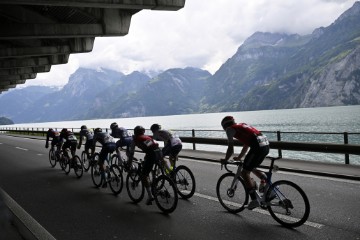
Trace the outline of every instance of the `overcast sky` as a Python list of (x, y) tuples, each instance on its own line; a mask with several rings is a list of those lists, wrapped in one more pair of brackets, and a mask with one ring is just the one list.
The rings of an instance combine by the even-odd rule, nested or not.
[(95, 68), (108, 68), (128, 74), (134, 71), (165, 70), (171, 68), (197, 67), (215, 73), (226, 60), (234, 55), (238, 47), (250, 36), (256, 31), (271, 32), (296, 33), (301, 35), (310, 34), (315, 28), (328, 26), (357, 1), (353, 0), (186, 0), (185, 7), (178, 11), (159, 11), (143, 10), (132, 16), (129, 34), (123, 37), (96, 37), (92, 53), (70, 54), (69, 64), (53, 65), (49, 73), (39, 73), (36, 79), (27, 81), (26, 85), (37, 85), (62, 86), (67, 83), (70, 75), (80, 67)]

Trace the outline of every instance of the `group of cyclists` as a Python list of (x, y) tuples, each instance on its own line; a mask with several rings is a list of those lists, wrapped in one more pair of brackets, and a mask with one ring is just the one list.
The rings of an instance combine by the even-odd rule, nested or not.
[[(102, 130), (102, 128), (96, 128), (93, 130), (84, 125), (80, 127), (79, 138), (79, 143), (73, 132), (68, 129), (64, 128), (59, 132), (51, 128), (47, 132), (46, 142), (45, 147), (48, 148), (51, 137), (51, 148), (61, 149), (66, 156), (70, 158), (66, 149), (70, 149), (71, 157), (74, 157), (76, 153), (76, 147), (80, 149), (85, 138), (85, 151), (89, 160), (95, 153), (96, 144), (100, 143), (101, 147), (98, 164), (99, 164), (101, 178), (105, 180), (105, 160), (108, 154), (115, 151), (121, 164), (127, 169), (131, 169), (133, 159), (136, 147), (140, 149), (145, 154), (144, 159), (144, 163), (141, 176), (148, 196), (146, 203), (150, 205), (153, 200), (150, 184), (148, 176), (155, 162), (161, 160), (166, 171), (171, 172), (173, 168), (178, 155), (182, 148), (182, 143), (179, 137), (168, 130), (162, 129), (161, 125), (157, 124), (153, 124), (150, 129), (154, 135), (145, 135), (145, 128), (141, 126), (135, 126), (133, 135), (125, 128), (120, 126), (115, 122), (110, 125), (111, 133)], [(121, 163), (120, 150), (123, 147), (126, 151), (127, 161)], [(159, 144), (155, 141), (164, 141), (164, 147), (160, 149)], [(165, 155), (169, 157), (169, 165), (164, 159)], [(103, 181), (102, 187), (107, 188), (107, 182)], [(120, 139), (117, 141), (114, 139)]]
[[(73, 158), (75, 154), (76, 148), (80, 149), (83, 139), (86, 138), (85, 147), (86, 154), (90, 157), (94, 154), (96, 145), (99, 142), (102, 146), (99, 155), (99, 160), (100, 172), (102, 179), (105, 179), (105, 173), (104, 162), (108, 153), (116, 152), (120, 156), (120, 148), (126, 148), (127, 163), (123, 163), (126, 168), (131, 168), (136, 146), (145, 154), (144, 161), (144, 165), (142, 169), (142, 180), (148, 195), (147, 204), (151, 204), (153, 200), (148, 176), (154, 164), (158, 159), (162, 159), (166, 171), (171, 172), (179, 153), (182, 149), (182, 143), (180, 138), (169, 131), (161, 128), (160, 124), (153, 124), (150, 128), (154, 135), (145, 135), (145, 128), (141, 126), (135, 126), (133, 135), (125, 127), (121, 127), (115, 122), (110, 125), (111, 133), (105, 132), (101, 128), (88, 129), (85, 125), (81, 126), (79, 143), (73, 132), (65, 128), (59, 133), (53, 129), (49, 129), (47, 133), (46, 144), (46, 149), (48, 146), (49, 138), (52, 138), (51, 147), (53, 148), (56, 146), (64, 151), (69, 148)], [(222, 119), (221, 124), (228, 138), (228, 146), (225, 158), (220, 160), (222, 164), (226, 162), (231, 158), (234, 153), (234, 138), (243, 144), (242, 152), (233, 160), (239, 160), (244, 158), (244, 166), (241, 174), (252, 201), (248, 204), (248, 209), (252, 210), (260, 205), (255, 196), (256, 187), (256, 183), (251, 179), (250, 174), (252, 172), (263, 181), (266, 182), (266, 175), (257, 169), (269, 152), (269, 143), (266, 136), (262, 134), (259, 130), (245, 123), (236, 123), (232, 116), (227, 116)], [(155, 141), (164, 141), (164, 147), (160, 149), (159, 144)], [(163, 160), (164, 156), (169, 156), (169, 165)], [(106, 181), (103, 181), (103, 188), (107, 187)], [(115, 143), (115, 138), (119, 139)], [(120, 157), (118, 161), (123, 161)]]

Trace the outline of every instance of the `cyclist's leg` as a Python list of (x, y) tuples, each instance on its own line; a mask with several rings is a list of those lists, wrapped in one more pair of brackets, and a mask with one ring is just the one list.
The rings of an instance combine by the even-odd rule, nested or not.
[(153, 153), (147, 153), (144, 158), (144, 162), (141, 174), (142, 176), (142, 181), (148, 195), (148, 199), (146, 202), (147, 205), (150, 205), (153, 199), (152, 193), (151, 190), (151, 184), (149, 178), (149, 174), (152, 168), (155, 161), (156, 156), (155, 152), (151, 152)]
[(98, 163), (103, 184), (103, 187), (106, 187), (105, 165), (104, 162), (106, 158), (108, 153), (107, 147), (106, 143), (102, 148), (99, 154), (99, 161)]
[(75, 140), (76, 141), (71, 141), (70, 144), (70, 149), (72, 157), (73, 159), (75, 157), (76, 153), (77, 141)]
[(182, 144), (177, 144), (179, 145), (172, 146), (171, 149), (169, 157), (170, 165), (171, 163), (170, 167), (173, 168), (174, 168), (177, 160), (177, 157), (179, 153), (182, 149)]

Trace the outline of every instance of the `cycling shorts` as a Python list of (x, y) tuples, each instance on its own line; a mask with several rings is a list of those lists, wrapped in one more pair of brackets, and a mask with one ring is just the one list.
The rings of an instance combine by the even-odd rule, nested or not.
[(243, 170), (244, 169), (248, 171), (252, 171), (255, 168), (259, 167), (262, 162), (263, 162), (264, 158), (268, 155), (269, 151), (269, 147), (267, 144), (266, 146), (258, 147), (250, 147), (250, 150), (246, 156), (244, 160)]

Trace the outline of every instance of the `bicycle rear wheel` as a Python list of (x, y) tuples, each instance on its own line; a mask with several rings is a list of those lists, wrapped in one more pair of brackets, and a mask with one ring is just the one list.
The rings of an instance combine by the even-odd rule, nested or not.
[(182, 198), (186, 199), (190, 198), (194, 195), (196, 186), (195, 179), (194, 175), (193, 174), (189, 168), (183, 165), (181, 165), (175, 168), (173, 175), (174, 183), (175, 183), (178, 191), (178, 193)]
[(56, 158), (55, 150), (54, 149), (50, 149), (49, 152), (49, 161), (52, 168), (54, 168), (56, 165), (56, 161), (57, 163)]
[(138, 203), (143, 199), (145, 191), (145, 189), (138, 171), (132, 171), (128, 173), (126, 180), (126, 186), (128, 194), (130, 198), (134, 203)]
[(77, 177), (77, 178), (81, 178), (83, 174), (84, 168), (83, 170), (83, 165), (82, 161), (79, 156), (75, 155), (76, 156), (72, 159), (74, 171)]
[(267, 201), (268, 205), (268, 210), (270, 214), (277, 222), (286, 227), (290, 228), (294, 228), (300, 226), (305, 223), (309, 216), (310, 212), (310, 206), (309, 201), (305, 193), (299, 186), (292, 182), (285, 180), (281, 180), (272, 184), (268, 190), (266, 194)]
[(92, 180), (95, 186), (99, 188), (102, 183), (102, 180), (100, 170), (100, 166), (98, 164), (99, 158), (99, 154), (97, 153), (95, 153), (93, 160), (93, 162), (91, 166), (91, 174)]
[(232, 213), (236, 213), (240, 212), (244, 210), (245, 206), (248, 202), (249, 196), (246, 190), (244, 182), (242, 178), (236, 179), (237, 185), (236, 183), (232, 189), (231, 186), (234, 180), (235, 174), (233, 173), (224, 173), (219, 179), (217, 183), (216, 190), (217, 196), (221, 205), (228, 211)]
[(164, 175), (162, 175), (157, 178), (156, 178), (152, 184), (152, 190), (155, 200), (156, 204), (160, 210), (167, 214), (171, 213), (176, 209), (178, 201), (178, 197), (177, 190), (174, 183), (173, 182), (170, 178)]
[(121, 170), (118, 166), (113, 164), (113, 165), (110, 166), (110, 177), (109, 182), (110, 188), (115, 195), (117, 195), (122, 191), (123, 185), (123, 178)]

